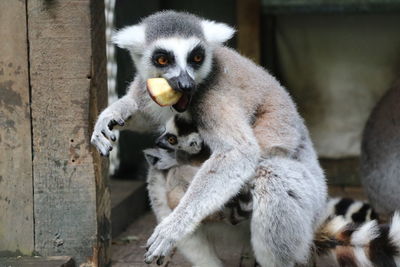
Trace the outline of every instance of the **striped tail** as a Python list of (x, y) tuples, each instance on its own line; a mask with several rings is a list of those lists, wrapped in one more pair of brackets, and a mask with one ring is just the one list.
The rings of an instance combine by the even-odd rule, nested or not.
[(361, 224), (348, 223), (342, 216), (337, 216), (332, 219), (327, 220), (316, 234), (314, 242), (315, 248), (315, 266), (328, 267), (346, 266), (359, 267), (393, 267), (400, 266), (400, 213), (396, 211), (390, 224), (379, 224), (374, 220)]
[(346, 221), (355, 223), (359, 224), (373, 220), (378, 219), (379, 221), (378, 215), (372, 208), (369, 203), (348, 198), (329, 198), (327, 205), (327, 213), (326, 217), (333, 216), (331, 217), (342, 215)]

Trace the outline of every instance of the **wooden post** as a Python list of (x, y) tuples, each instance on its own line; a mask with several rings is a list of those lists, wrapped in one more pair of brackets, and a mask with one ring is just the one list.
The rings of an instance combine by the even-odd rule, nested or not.
[(90, 144), (90, 137), (94, 121), (101, 109), (105, 107), (107, 95), (106, 84), (105, 25), (104, 16), (104, 1), (88, 0), (75, 1), (69, 0), (58, 1), (30, 0), (28, 4), (28, 23), (32, 108), (34, 200), (35, 232), (35, 250), (41, 255), (65, 255), (74, 257), (78, 266), (104, 266), (109, 264), (110, 226), (110, 197), (105, 178), (104, 163)]
[(0, 256), (13, 256), (23, 254), (31, 254), (34, 249), (33, 218), (32, 167), (31, 140), (31, 131), (29, 97), (28, 50), (26, 23), (26, 6), (25, 1), (0, 1), (0, 124), (0, 252)]
[(239, 52), (248, 57), (252, 59), (255, 63), (260, 63), (260, 52), (261, 54), (260, 45), (260, 28), (261, 6), (260, 0), (237, 0), (236, 6), (238, 31), (237, 32), (237, 48)]

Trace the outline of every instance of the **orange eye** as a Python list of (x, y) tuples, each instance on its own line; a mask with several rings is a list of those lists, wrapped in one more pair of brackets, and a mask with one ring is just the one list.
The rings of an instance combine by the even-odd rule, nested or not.
[(168, 139), (168, 141), (171, 145), (175, 145), (177, 142), (177, 141), (176, 137), (172, 136), (169, 136), (171, 137), (168, 137), (167, 141)]
[(203, 57), (200, 55), (195, 55), (193, 58), (194, 62), (199, 63), (203, 60)]
[(161, 56), (157, 58), (157, 63), (161, 65), (165, 65), (168, 64), (168, 60), (165, 56)]

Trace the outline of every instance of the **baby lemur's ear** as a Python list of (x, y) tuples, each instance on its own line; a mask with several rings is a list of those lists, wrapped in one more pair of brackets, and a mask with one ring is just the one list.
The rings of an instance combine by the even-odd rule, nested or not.
[(150, 149), (147, 149), (143, 151), (147, 162), (148, 162), (149, 166), (155, 169), (160, 170), (167, 170), (177, 165), (178, 165), (174, 152), (171, 152), (164, 149), (158, 148), (154, 149), (154, 148)]
[(224, 23), (218, 23), (214, 21), (206, 20), (202, 20), (201, 24), (206, 41), (213, 44), (221, 44), (232, 38), (232, 37), (235, 32), (235, 30), (231, 27)]
[(138, 25), (129, 26), (115, 32), (114, 33), (112, 37), (112, 42), (121, 48), (126, 49), (135, 54), (140, 54), (143, 49), (144, 49), (145, 43), (145, 26), (143, 25), (138, 24)]
[(158, 149), (145, 149), (143, 152), (146, 160), (150, 167), (151, 166), (155, 166), (160, 159), (161, 157), (160, 153)]

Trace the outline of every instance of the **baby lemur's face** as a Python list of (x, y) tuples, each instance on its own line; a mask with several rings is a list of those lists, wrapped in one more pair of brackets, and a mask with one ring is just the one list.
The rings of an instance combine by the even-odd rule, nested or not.
[(184, 151), (190, 154), (195, 154), (199, 153), (202, 149), (203, 141), (199, 134), (195, 125), (187, 120), (178, 116), (175, 116), (167, 122), (166, 127), (164, 132), (156, 141), (156, 145), (161, 148), (172, 150), (179, 150)]

